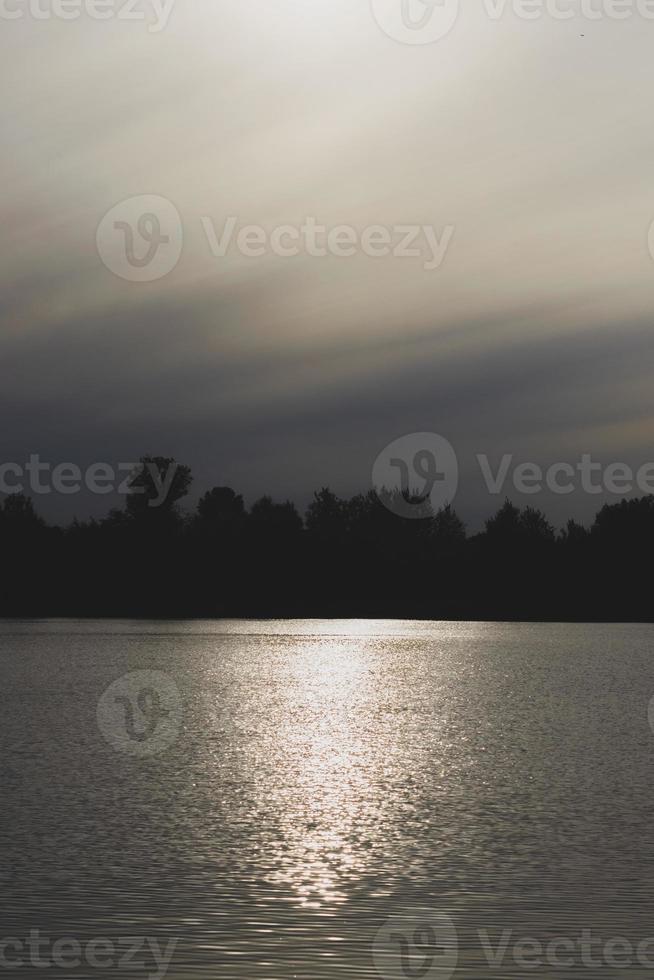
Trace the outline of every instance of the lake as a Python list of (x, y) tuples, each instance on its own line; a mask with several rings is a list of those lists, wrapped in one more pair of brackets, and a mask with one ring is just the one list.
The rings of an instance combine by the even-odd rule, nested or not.
[(0, 622), (2, 914), (0, 974), (25, 976), (280, 980), (521, 977), (646, 977), (654, 967), (654, 739), (647, 711), (654, 689), (654, 627), (645, 625), (570, 625), (369, 621), (4, 621)]

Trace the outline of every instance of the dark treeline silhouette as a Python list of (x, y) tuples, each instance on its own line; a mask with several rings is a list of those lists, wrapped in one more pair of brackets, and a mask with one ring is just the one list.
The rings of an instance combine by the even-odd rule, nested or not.
[(144, 456), (123, 509), (111, 511), (105, 519), (73, 523), (65, 528), (48, 526), (37, 514), (29, 497), (19, 494), (5, 497), (0, 507), (0, 537), (3, 553), (0, 581), (0, 616), (277, 617), (358, 617), (513, 620), (654, 621), (650, 563), (654, 554), (654, 495), (603, 506), (589, 529), (571, 521), (558, 535), (541, 512), (506, 501), (478, 535), (468, 536), (464, 524), (449, 505), (435, 514), (425, 502), (423, 520), (407, 520), (392, 513), (373, 491), (344, 501), (325, 488), (316, 494), (303, 519), (291, 502), (277, 503), (266, 495), (246, 510), (242, 497), (228, 487), (216, 487), (202, 496), (194, 513), (186, 514), (179, 507), (193, 480), (188, 467), (178, 465), (163, 504), (151, 506), (158, 493), (151, 473), (168, 473), (173, 460)]

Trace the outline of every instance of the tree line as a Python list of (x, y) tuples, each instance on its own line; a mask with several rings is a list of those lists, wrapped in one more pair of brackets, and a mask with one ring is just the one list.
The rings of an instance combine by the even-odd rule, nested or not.
[[(242, 497), (229, 487), (215, 487), (204, 494), (191, 514), (179, 507), (193, 482), (190, 469), (164, 457), (143, 457), (122, 509), (113, 509), (105, 518), (51, 527), (38, 515), (29, 496), (8, 495), (0, 505), (0, 536), (4, 558), (0, 575), (0, 615), (7, 617), (341, 617), (654, 622), (650, 575), (654, 543), (654, 495), (603, 505), (589, 528), (571, 520), (558, 534), (541, 511), (505, 501), (480, 532), (471, 536), (451, 505), (434, 513), (426, 501), (420, 502), (425, 518), (411, 521), (394, 515), (375, 490), (343, 500), (326, 488), (316, 493), (303, 518), (292, 502), (279, 503), (264, 495), (247, 510)], [(150, 506), (159, 493), (152, 478), (153, 466), (163, 475), (176, 466), (166, 500), (157, 507)]]

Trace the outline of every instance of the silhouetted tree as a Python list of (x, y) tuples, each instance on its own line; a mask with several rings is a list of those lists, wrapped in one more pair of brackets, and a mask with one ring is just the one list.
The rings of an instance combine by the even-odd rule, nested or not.
[(340, 539), (347, 530), (348, 516), (346, 504), (327, 488), (323, 488), (314, 494), (314, 498), (307, 509), (305, 520), (307, 530), (318, 539), (329, 540)]
[(198, 502), (197, 511), (198, 517), (205, 525), (228, 525), (242, 520), (245, 515), (245, 510), (242, 496), (238, 495), (229, 487), (216, 487), (203, 495)]
[(430, 527), (432, 537), (440, 549), (452, 550), (460, 548), (466, 540), (466, 526), (449, 503), (434, 515)]
[[(0, 615), (12, 616), (356, 616), (507, 619), (581, 619), (654, 620), (649, 570), (654, 549), (654, 495), (603, 506), (589, 530), (572, 520), (557, 536), (543, 512), (528, 506), (522, 509), (508, 500), (488, 519), (483, 532), (468, 538), (463, 522), (449, 504), (434, 514), (429, 501), (399, 493), (370, 491), (344, 500), (323, 487), (309, 504), (304, 523), (294, 505), (263, 496), (247, 510), (242, 497), (229, 487), (215, 487), (201, 496), (193, 513), (185, 515), (179, 506), (191, 486), (191, 471), (168, 457), (144, 456), (136, 472), (124, 507), (112, 510), (103, 520), (74, 521), (64, 529), (47, 526), (25, 494), (12, 494), (0, 501)], [(423, 519), (397, 516), (411, 500)]]
[(45, 526), (45, 522), (37, 514), (31, 499), (22, 493), (15, 493), (6, 497), (4, 501), (0, 506), (0, 523), (2, 530), (13, 534), (23, 531), (32, 532)]
[(485, 525), (487, 538), (492, 541), (497, 541), (505, 545), (517, 542), (520, 538), (521, 513), (519, 508), (512, 504), (507, 498), (498, 512), (486, 521)]
[(176, 512), (178, 502), (187, 495), (192, 481), (191, 471), (188, 466), (177, 464), (173, 458), (144, 456), (129, 482), (130, 491), (126, 501), (126, 510), (132, 517), (140, 518), (146, 515), (169, 515)]
[(588, 540), (589, 532), (586, 527), (578, 523), (574, 519), (569, 519), (565, 527), (560, 533), (560, 539), (563, 544), (570, 547), (582, 547), (586, 545)]

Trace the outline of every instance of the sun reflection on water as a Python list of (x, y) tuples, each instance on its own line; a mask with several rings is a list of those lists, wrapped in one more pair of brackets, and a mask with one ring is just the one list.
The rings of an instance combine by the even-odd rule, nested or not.
[(321, 641), (301, 643), (287, 662), (285, 682), (286, 702), (285, 721), (278, 730), (275, 761), (282, 766), (273, 777), (271, 790), (281, 832), (278, 848), (271, 854), (269, 879), (277, 885), (286, 884), (304, 907), (323, 908), (346, 900), (345, 884), (361, 876), (368, 865), (380, 819), (380, 803), (373, 779), (378, 769), (378, 747), (362, 728), (362, 721), (369, 713), (375, 690), (374, 652), (363, 642), (330, 637)]
[[(236, 860), (251, 891), (275, 895), (275, 901), (316, 912), (316, 920), (342, 915), (359, 894), (384, 901), (402, 881), (422, 871), (427, 852), (436, 840), (443, 859), (453, 844), (447, 812), (466, 808), (464, 784), (480, 757), (472, 742), (481, 711), (477, 699), (461, 699), (466, 682), (478, 685), (472, 662), (460, 658), (456, 672), (451, 669), (452, 645), (462, 641), (450, 626), (440, 627), (436, 641), (428, 635), (433, 625), (320, 622), (306, 623), (294, 634), (286, 623), (255, 624), (251, 635), (255, 653), (243, 661), (240, 639), (219, 658), (208, 656), (203, 686), (209, 726), (218, 732), (209, 766), (215, 793), (211, 802), (223, 842), (239, 848)], [(465, 642), (482, 642), (481, 629), (466, 627)], [(452, 723), (457, 711), (469, 715), (473, 725)], [(220, 866), (227, 861), (226, 853), (215, 855)]]

